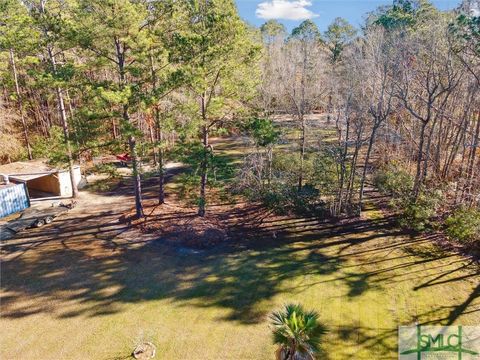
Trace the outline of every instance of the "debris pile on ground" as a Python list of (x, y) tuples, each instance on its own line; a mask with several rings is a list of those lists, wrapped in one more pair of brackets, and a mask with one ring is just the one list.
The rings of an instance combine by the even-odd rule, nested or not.
[(155, 205), (149, 206), (145, 206), (145, 218), (137, 220), (130, 220), (133, 214), (128, 214), (122, 217), (121, 221), (127, 221), (145, 233), (156, 233), (161, 238), (176, 245), (194, 248), (204, 248), (214, 246), (228, 239), (227, 225), (219, 213), (208, 213), (203, 217), (199, 217), (194, 209), (173, 204), (164, 204), (161, 206)]
[(173, 245), (198, 249), (210, 248), (229, 240), (239, 241), (255, 239), (262, 237), (274, 240), (283, 233), (283, 229), (272, 229), (270, 225), (274, 223), (288, 222), (288, 216), (279, 216), (259, 204), (240, 202), (225, 204), (210, 205), (204, 217), (197, 216), (197, 208), (185, 206), (173, 200), (161, 205), (148, 201), (144, 201), (144, 211), (145, 217), (141, 219), (134, 219), (135, 212), (133, 209), (120, 217), (119, 222), (128, 224), (144, 233), (152, 235)]
[(144, 342), (136, 347), (132, 354), (135, 359), (144, 360), (151, 359), (155, 357), (156, 351), (156, 347), (150, 342)]

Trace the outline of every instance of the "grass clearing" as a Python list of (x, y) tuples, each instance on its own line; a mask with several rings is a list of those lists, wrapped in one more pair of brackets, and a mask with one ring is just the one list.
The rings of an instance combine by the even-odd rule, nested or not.
[[(317, 311), (330, 332), (324, 337), (323, 359), (396, 359), (397, 325), (416, 324), (480, 324), (480, 281), (478, 264), (469, 259), (441, 251), (434, 247), (430, 236), (410, 237), (393, 226), (392, 220), (371, 207), (362, 219), (334, 223), (294, 217), (266, 218), (260, 228), (250, 228), (247, 237), (214, 248), (192, 252), (157, 241), (117, 221), (131, 203), (129, 192), (107, 203), (108, 195), (92, 194), (96, 205), (77, 209), (51, 226), (26, 233), (2, 245), (0, 359), (128, 359), (135, 345), (143, 341), (151, 341), (156, 345), (158, 359), (274, 359), (274, 353), (267, 315), (288, 302), (297, 302)], [(215, 148), (236, 160), (242, 152), (219, 143)], [(151, 178), (153, 185), (145, 184), (145, 198), (155, 198), (155, 179)], [(253, 218), (262, 216), (247, 208)]]
[(292, 301), (317, 310), (330, 330), (325, 339), (324, 350), (327, 358), (388, 359), (396, 357), (396, 327), (400, 324), (426, 323), (474, 325), (480, 323), (478, 267), (470, 261), (455, 255), (431, 251), (429, 238), (405, 238), (383, 220), (365, 220), (348, 224), (320, 224), (307, 219), (292, 219), (268, 225), (285, 235), (282, 239), (254, 239), (237, 246), (217, 248), (193, 254), (183, 254), (159, 242), (142, 243), (126, 242), (115, 250), (106, 248), (102, 241), (82, 232), (64, 239), (58, 239), (21, 254), (5, 249), (9, 256), (2, 264), (2, 337), (1, 358), (22, 359), (99, 359), (126, 358), (138, 341), (149, 340), (157, 345), (159, 358), (178, 359), (271, 359), (274, 351), (266, 316), (273, 309)]

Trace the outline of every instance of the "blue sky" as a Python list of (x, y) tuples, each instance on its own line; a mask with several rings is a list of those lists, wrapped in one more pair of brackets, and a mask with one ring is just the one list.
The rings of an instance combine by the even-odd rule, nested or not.
[[(275, 18), (282, 23), (290, 30), (297, 25), (304, 19), (310, 17), (317, 25), (321, 31), (325, 31), (329, 24), (337, 17), (342, 17), (346, 19), (354, 26), (359, 27), (363, 22), (365, 14), (377, 8), (378, 6), (391, 4), (392, 0), (388, 1), (382, 0), (236, 0), (237, 6), (240, 14), (247, 22), (256, 26), (260, 26), (269, 18)], [(460, 0), (433, 0), (434, 5), (443, 10), (451, 9), (455, 7), (459, 4)]]

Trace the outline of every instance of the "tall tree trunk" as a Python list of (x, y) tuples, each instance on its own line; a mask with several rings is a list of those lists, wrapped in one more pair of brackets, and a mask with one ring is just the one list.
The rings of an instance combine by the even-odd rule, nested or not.
[(10, 49), (10, 61), (12, 69), (15, 86), (15, 89), (17, 97), (17, 102), (21, 119), (23, 130), (24, 138), (27, 150), (28, 158), (29, 160), (33, 160), (31, 148), (29, 140), (28, 131), (23, 106), (23, 102), (20, 91), (18, 80), (17, 69), (16, 70), (15, 59), (13, 49)]
[(354, 153), (352, 159), (351, 164), (351, 168), (349, 181), (347, 185), (347, 201), (350, 206), (352, 203), (352, 198), (353, 194), (355, 177), (356, 173), (356, 169), (358, 157), (359, 152), (362, 145), (362, 142), (363, 124), (361, 124), (359, 129), (358, 130)]
[(148, 128), (150, 137), (150, 141), (153, 147), (153, 156), (154, 166), (157, 166), (158, 164), (158, 159), (157, 152), (155, 144), (155, 140), (153, 126), (154, 125), (148, 124)]
[(204, 148), (203, 158), (201, 164), (201, 173), (200, 194), (198, 214), (200, 216), (204, 216), (206, 211), (206, 189), (207, 181), (208, 159), (209, 146), (208, 141), (208, 128), (205, 124), (202, 129), (202, 140)]
[(369, 143), (364, 163), (360, 185), (359, 198), (359, 204), (360, 212), (362, 209), (362, 204), (364, 193), (364, 188), (366, 177), (367, 169), (374, 143), (377, 129), (378, 129), (378, 122), (376, 121), (372, 129), (372, 131), (370, 136)]
[(298, 181), (298, 192), (302, 189), (303, 185), (304, 167), (304, 162), (306, 142), (306, 127), (305, 114), (306, 110), (305, 95), (305, 86), (306, 88), (305, 80), (307, 68), (307, 46), (305, 43), (303, 46), (303, 66), (301, 78), (301, 96), (300, 111), (299, 115), (301, 123), (302, 129), (302, 135), (300, 147), (300, 171)]
[(268, 172), (267, 183), (269, 187), (271, 184), (272, 176), (272, 172), (273, 154), (273, 147), (271, 146), (269, 146), (267, 152), (267, 159), (268, 163), (267, 164), (268, 168)]
[[(141, 180), (138, 165), (138, 158), (136, 150), (136, 140), (134, 135), (128, 134), (128, 139), (130, 154), (132, 161), (132, 171), (134, 195), (135, 199), (136, 218), (140, 218), (144, 216), (143, 211), (141, 188)], [(125, 46), (122, 47), (121, 41), (115, 38), (116, 51), (119, 74), (120, 85), (122, 89), (126, 87), (125, 64)], [(125, 123), (130, 123), (129, 108), (128, 104), (123, 104), (123, 114), (122, 118)]]
[[(460, 165), (460, 169), (458, 173), (458, 179), (462, 179), (464, 174), (465, 168), (466, 157), (467, 149), (465, 145), (466, 133), (468, 125), (468, 121), (465, 121), (465, 131), (462, 138), (462, 144), (463, 142), (461, 157)], [(462, 188), (458, 182), (455, 191), (455, 199), (454, 204), (456, 205), (463, 200), (463, 194), (465, 189), (465, 185), (464, 183)], [(460, 196), (459, 198), (459, 194), (460, 192)]]
[(302, 114), (302, 121), (301, 119), (302, 129), (301, 147), (300, 152), (300, 169), (298, 181), (298, 191), (302, 190), (303, 184), (304, 166), (304, 162), (306, 143), (306, 125), (304, 116)]
[(462, 121), (459, 125), (452, 141), (447, 145), (447, 149), (451, 147), (450, 153), (446, 156), (442, 171), (442, 179), (448, 178), (450, 167), (454, 160), (458, 152), (460, 145), (464, 140), (465, 135), (467, 126), (467, 116), (468, 115), (464, 114)]
[(432, 123), (431, 129), (428, 138), (425, 148), (424, 153), (425, 153), (424, 162), (421, 179), (422, 179), (422, 184), (427, 179), (428, 169), (430, 158), (430, 151), (432, 140), (434, 136), (434, 132), (437, 124), (438, 117), (436, 116), (435, 116), (431, 123)]
[(143, 210), (141, 192), (141, 180), (140, 175), (138, 169), (138, 157), (136, 151), (136, 140), (134, 136), (130, 135), (128, 138), (128, 140), (132, 161), (132, 169), (135, 201), (136, 217), (139, 218), (143, 217)]
[[(73, 128), (75, 129), (75, 121), (74, 112), (72, 104), (72, 100), (70, 97), (68, 90), (67, 89), (65, 93), (66, 97), (66, 101), (68, 106), (69, 114), (71, 120), (70, 124), (73, 124)], [(75, 143), (78, 149), (80, 146), (80, 144), (78, 136), (76, 131), (74, 131), (74, 137)]]
[(330, 125), (331, 121), (331, 115), (333, 104), (333, 99), (332, 92), (331, 90), (328, 96), (327, 113), (327, 124)]
[(164, 187), (165, 181), (164, 176), (165, 178), (164, 161), (164, 151), (163, 147), (164, 137), (162, 126), (160, 118), (160, 113), (157, 107), (155, 110), (156, 124), (158, 131), (160, 145), (158, 148), (158, 160), (159, 182), (159, 192), (158, 196), (159, 204), (165, 204), (165, 191)]
[(345, 181), (346, 171), (346, 160), (348, 152), (348, 141), (350, 133), (350, 120), (347, 115), (345, 136), (344, 143), (344, 147), (341, 155), (340, 164), (341, 169), (340, 170), (340, 176), (338, 189), (337, 202), (337, 207), (334, 215), (338, 215), (341, 211), (343, 204), (343, 190)]
[[(158, 196), (159, 204), (164, 204), (165, 200), (165, 194), (164, 187), (165, 181), (164, 176), (164, 168), (163, 131), (162, 125), (160, 117), (160, 112), (158, 108), (158, 104), (156, 104), (155, 109), (155, 121), (156, 129), (158, 133), (159, 146), (154, 148), (154, 162), (157, 163), (157, 153), (158, 155), (158, 169), (159, 177), (158, 182), (159, 188), (159, 192)], [(154, 58), (152, 52), (150, 52), (149, 57), (150, 63), (150, 67), (152, 79), (152, 88), (155, 90), (157, 87), (157, 79), (155, 66), (154, 62)], [(153, 139), (153, 134), (151, 131), (151, 135)]]
[(114, 140), (117, 140), (118, 137), (116, 124), (115, 119), (112, 119), (112, 135)]
[[(441, 176), (441, 164), (444, 145), (448, 144), (448, 131), (444, 131), (444, 125), (443, 127), (444, 118), (445, 117), (441, 116), (440, 121), (438, 128), (439, 128), (437, 138), (437, 142), (435, 148), (435, 153), (433, 161), (436, 172)], [(447, 124), (446, 129), (450, 128), (451, 127), (447, 125), (451, 125), (452, 124)]]
[(471, 150), (468, 161), (467, 174), (467, 179), (466, 190), (470, 193), (472, 189), (473, 179), (474, 181), (475, 167), (475, 162), (477, 150), (479, 148), (480, 128), (480, 110), (477, 113), (477, 119), (476, 123), (475, 132), (472, 138)]
[[(78, 190), (76, 181), (74, 173), (74, 166), (70, 141), (68, 123), (67, 116), (65, 108), (63, 90), (60, 86), (56, 86), (56, 91), (59, 110), (62, 126), (64, 136), (64, 140), (67, 148), (67, 154), (69, 166), (70, 177), (72, 189), (72, 197), (74, 198), (78, 197)], [(57, 72), (57, 66), (54, 53), (52, 49), (49, 45), (47, 49), (49, 55), (52, 67), (54, 74), (58, 73)]]
[[(143, 211), (141, 185), (141, 180), (139, 171), (138, 160), (138, 156), (136, 150), (136, 137), (130, 134), (128, 137), (128, 142), (130, 151), (130, 155), (132, 160), (132, 171), (133, 183), (135, 202), (136, 218), (142, 218), (144, 215)], [(130, 120), (128, 112), (128, 105), (123, 105), (123, 120), (128, 123)]]
[(422, 173), (422, 168), (421, 168), (423, 160), (424, 137), (426, 127), (428, 123), (429, 122), (422, 121), (419, 141), (417, 154), (417, 158), (416, 173), (414, 183), (413, 193), (414, 199), (417, 199), (420, 189), (421, 185), (423, 184)]
[(204, 149), (203, 150), (203, 157), (201, 162), (201, 166), (200, 170), (201, 174), (200, 193), (198, 215), (204, 217), (206, 210), (206, 192), (208, 165), (209, 139), (208, 134), (207, 113), (206, 93), (204, 92), (201, 97), (201, 115), (203, 123), (202, 130), (202, 141)]

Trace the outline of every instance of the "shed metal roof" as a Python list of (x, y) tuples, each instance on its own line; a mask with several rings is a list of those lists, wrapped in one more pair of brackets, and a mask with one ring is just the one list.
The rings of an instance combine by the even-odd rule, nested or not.
[(3, 165), (0, 165), (0, 174), (8, 174), (6, 175), (15, 174), (25, 174), (42, 173), (56, 171), (52, 166), (47, 165), (45, 161), (37, 160), (33, 160), (29, 161), (20, 161), (7, 164)]
[(15, 181), (21, 181), (19, 182), (27, 181), (46, 176), (57, 173), (55, 172), (45, 172), (43, 173), (23, 174), (13, 174), (8, 176), (10, 180)]
[[(0, 174), (8, 175), (12, 179), (17, 179), (25, 181), (55, 173), (68, 171), (68, 169), (60, 169), (49, 166), (45, 161), (39, 160), (32, 160), (30, 161), (20, 161), (7, 164), (3, 165), (0, 165)], [(78, 168), (78, 165), (73, 166)]]

